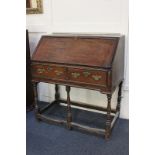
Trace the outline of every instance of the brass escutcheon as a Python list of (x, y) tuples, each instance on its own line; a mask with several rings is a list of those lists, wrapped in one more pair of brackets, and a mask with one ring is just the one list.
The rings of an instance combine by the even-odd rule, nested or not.
[(61, 71), (55, 70), (56, 75), (60, 76), (61, 75), (64, 73)]
[(40, 75), (41, 74), (46, 71), (45, 70), (44, 68), (38, 68), (37, 71)]
[(97, 81), (101, 79), (103, 77), (99, 75), (92, 75), (92, 78)]
[(91, 73), (86, 71), (82, 73), (84, 74), (83, 75), (86, 77), (88, 77)]
[(80, 73), (79, 73), (73, 72), (75, 73), (71, 73), (71, 74), (74, 78), (78, 78), (80, 75)]

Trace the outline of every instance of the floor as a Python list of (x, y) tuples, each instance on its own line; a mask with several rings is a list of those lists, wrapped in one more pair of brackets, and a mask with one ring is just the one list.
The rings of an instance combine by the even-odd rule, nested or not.
[[(104, 136), (96, 136), (91, 134), (83, 133), (74, 129), (70, 131), (65, 127), (56, 125), (51, 125), (43, 122), (39, 122), (35, 119), (34, 112), (28, 112), (27, 115), (27, 155), (129, 155), (129, 121), (124, 119), (119, 119), (116, 123), (110, 139), (109, 141), (105, 141)], [(104, 119), (101, 114), (99, 114), (82, 110), (73, 109), (73, 120), (76, 122), (92, 126), (92, 127), (96, 126), (102, 128), (104, 123), (102, 123)], [(53, 114), (53, 117), (57, 117), (60, 116), (62, 120), (65, 116), (65, 107), (61, 106), (62, 108), (58, 107), (54, 107), (53, 111), (46, 112), (46, 114)], [(57, 115), (61, 113), (61, 115)]]

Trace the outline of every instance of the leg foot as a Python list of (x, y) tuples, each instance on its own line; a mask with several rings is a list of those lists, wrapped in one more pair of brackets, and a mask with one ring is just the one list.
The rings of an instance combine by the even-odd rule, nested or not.
[(42, 120), (36, 116), (37, 117), (35, 117), (38, 122), (40, 122)]

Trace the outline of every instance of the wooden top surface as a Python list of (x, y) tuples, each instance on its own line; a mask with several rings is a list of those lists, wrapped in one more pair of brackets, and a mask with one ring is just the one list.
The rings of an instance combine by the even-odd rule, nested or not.
[(106, 68), (111, 66), (112, 61), (114, 57), (118, 42), (119, 38), (118, 36), (113, 37), (105, 36), (59, 36), (54, 35), (56, 36), (43, 36), (40, 41), (32, 57), (32, 61), (44, 62), (57, 63), (61, 64), (78, 65), (94, 67), (102, 67)]

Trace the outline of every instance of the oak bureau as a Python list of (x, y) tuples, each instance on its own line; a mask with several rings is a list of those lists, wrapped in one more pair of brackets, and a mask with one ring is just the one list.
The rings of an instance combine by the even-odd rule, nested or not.
[[(109, 138), (113, 127), (116, 121), (119, 116), (120, 111), (121, 93), (122, 84), (124, 76), (124, 36), (119, 34), (97, 35), (68, 34), (57, 34), (53, 35), (42, 36), (34, 53), (32, 57), (31, 64), (32, 81), (34, 90), (35, 102), (35, 110), (36, 118), (43, 121), (51, 123), (59, 123), (65, 125), (70, 129), (73, 127), (87, 131), (92, 133), (103, 134), (107, 140)], [(77, 106), (90, 109), (93, 109), (106, 112), (106, 120), (104, 129), (94, 128), (86, 126), (73, 122), (72, 119), (71, 105)], [(78, 103), (70, 100), (70, 87), (76, 87), (90, 89), (99, 91), (102, 93), (107, 95), (107, 107), (100, 107), (82, 103)], [(48, 83), (55, 84), (55, 101), (49, 104), (42, 108), (38, 107), (38, 94), (37, 85), (39, 82), (43, 82)], [(61, 120), (45, 116), (44, 112), (56, 104), (60, 104), (61, 103), (65, 103), (67, 107), (67, 113), (66, 120)], [(111, 101), (112, 95), (116, 88), (119, 87), (118, 94), (116, 110), (111, 108)], [(66, 88), (67, 96), (67, 100), (61, 99), (59, 91), (59, 85), (64, 85)]]

